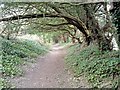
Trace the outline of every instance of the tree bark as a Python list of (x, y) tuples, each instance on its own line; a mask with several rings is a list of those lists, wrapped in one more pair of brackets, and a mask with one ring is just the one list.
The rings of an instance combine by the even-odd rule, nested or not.
[(89, 27), (91, 31), (91, 38), (92, 40), (90, 41), (97, 41), (98, 46), (99, 44), (99, 49), (102, 51), (107, 50), (111, 50), (111, 46), (109, 41), (105, 36), (105, 32), (101, 29), (100, 28), (98, 22), (95, 18), (94, 11), (93, 13), (94, 10), (90, 7), (88, 5), (84, 5), (85, 10), (87, 10), (88, 18), (90, 22), (89, 21), (89, 26), (91, 27)]

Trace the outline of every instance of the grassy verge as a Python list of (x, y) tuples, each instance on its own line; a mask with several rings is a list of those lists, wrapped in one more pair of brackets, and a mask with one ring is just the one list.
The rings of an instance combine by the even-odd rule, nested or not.
[[(40, 55), (45, 55), (43, 54), (47, 53), (48, 50), (49, 49), (39, 43), (35, 41), (25, 40), (8, 40), (2, 39), (2, 52), (1, 54), (2, 58), (0, 62), (2, 62), (2, 69), (1, 67), (2, 76), (5, 77), (7, 76), (12, 77), (19, 76), (23, 74), (23, 72), (20, 67), (26, 63), (24, 62), (28, 62), (30, 59), (35, 58)], [(6, 82), (2, 79), (1, 79), (3, 83)], [(5, 86), (7, 85), (3, 84), (4, 86), (2, 87), (7, 87)]]
[(78, 45), (74, 45), (76, 46), (71, 46), (68, 51), (68, 54), (66, 58), (66, 62), (69, 67), (74, 71), (76, 76), (80, 76), (80, 75), (84, 74), (89, 82), (91, 83), (92, 87), (101, 88), (111, 87), (116, 88), (119, 86), (119, 79), (118, 81), (120, 74), (120, 67), (119, 69), (120, 63), (120, 51), (114, 51), (101, 53), (96, 46), (90, 46), (81, 50), (80, 51), (80, 46)]

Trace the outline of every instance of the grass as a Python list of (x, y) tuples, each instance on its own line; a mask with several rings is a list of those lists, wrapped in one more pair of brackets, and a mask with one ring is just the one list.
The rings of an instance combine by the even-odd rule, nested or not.
[[(84, 74), (89, 82), (91, 83), (92, 87), (97, 88), (112, 87), (117, 88), (119, 84), (119, 81), (118, 81), (120, 74), (120, 67), (119, 69), (120, 63), (120, 51), (114, 51), (108, 52), (110, 51), (103, 52), (101, 53), (96, 46), (90, 46), (85, 48), (81, 50), (80, 49), (80, 45), (74, 45), (76, 46), (71, 46), (68, 51), (68, 54), (66, 58), (66, 62), (69, 67), (74, 71), (76, 76), (80, 76), (80, 75)], [(105, 85), (107, 82), (111, 82), (109, 84)]]

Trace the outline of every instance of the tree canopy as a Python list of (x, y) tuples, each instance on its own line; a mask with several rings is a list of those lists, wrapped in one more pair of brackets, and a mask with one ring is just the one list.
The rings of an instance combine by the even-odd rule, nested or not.
[[(110, 43), (111, 39), (109, 39), (109, 40), (105, 38), (105, 33), (107, 32), (111, 32), (114, 26), (113, 26), (108, 9), (108, 4), (110, 7), (109, 3), (105, 2), (87, 4), (82, 4), (78, 2), (69, 3), (55, 2), (46, 2), (42, 3), (42, 2), (37, 3), (31, 2), (33, 3), (20, 3), (14, 2), (16, 3), (3, 3), (3, 7), (1, 7), (3, 14), (2, 12), (2, 17), (4, 17), (0, 19), (0, 22), (4, 23), (5, 25), (4, 29), (5, 28), (7, 27), (7, 24), (14, 27), (15, 28), (16, 27), (15, 31), (19, 29), (23, 29), (23, 28), (28, 30), (29, 29), (40, 31), (56, 31), (63, 30), (64, 32), (67, 31), (71, 36), (76, 37), (70, 32), (74, 32), (74, 28), (75, 29), (79, 31), (83, 34), (84, 38), (84, 42), (85, 41), (87, 45), (94, 42), (95, 41), (97, 42), (101, 50), (107, 49), (111, 50), (111, 46)], [(106, 46), (104, 49), (104, 45), (106, 45)], [(102, 20), (99, 19), (101, 18)]]

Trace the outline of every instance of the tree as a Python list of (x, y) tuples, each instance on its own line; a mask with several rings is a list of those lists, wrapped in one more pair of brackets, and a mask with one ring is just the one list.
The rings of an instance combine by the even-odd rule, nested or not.
[(14, 21), (13, 20), (23, 19), (38, 18), (48, 17), (53, 18), (57, 18), (55, 17), (60, 18), (64, 18), (67, 22), (68, 23), (64, 23), (62, 24), (66, 24), (69, 25), (67, 24), (74, 25), (76, 27), (85, 35), (87, 41), (88, 37), (88, 35), (86, 31), (85, 30), (87, 29), (82, 21), (77, 19), (77, 18), (74, 17), (69, 15), (64, 14), (64, 12), (63, 12), (58, 8), (54, 5), (56, 4), (51, 4), (47, 3), (47, 5), (48, 5), (57, 12), (56, 13), (56, 14), (47, 13), (37, 14), (33, 14), (19, 15), (13, 16), (8, 18), (4, 18), (0, 20), (1, 21), (12, 21), (10, 20)]
[[(88, 45), (91, 43), (97, 43), (102, 51), (105, 50), (111, 50), (110, 38), (109, 41), (105, 36), (105, 32), (107, 31), (102, 29), (107, 26), (106, 24), (101, 28), (99, 24), (98, 18), (95, 17), (100, 17), (100, 15), (96, 16), (97, 13), (98, 15), (101, 11), (105, 16), (109, 16), (108, 13), (104, 13), (104, 12), (108, 12), (106, 10), (106, 3), (102, 2), (102, 3), (89, 4), (73, 3), (37, 3), (23, 4), (22, 9), (24, 8), (25, 10), (21, 10), (25, 13), (20, 14), (18, 12), (17, 15), (13, 15), (9, 17), (2, 17), (4, 18), (0, 19), (0, 22), (4, 21), (11, 21), (22, 20), (29, 21), (30, 23), (28, 26), (32, 24), (33, 23), (38, 23), (37, 26), (41, 28), (41, 30), (45, 29), (52, 30), (54, 26), (58, 28), (54, 28), (53, 32), (56, 29), (58, 29), (62, 30), (63, 29), (69, 29), (66, 27), (71, 25), (78, 29), (84, 35), (86, 44)], [(67, 30), (71, 33), (68, 34), (72, 35), (71, 32), (75, 32), (72, 30)], [(30, 14), (27, 10), (30, 10), (31, 13)], [(80, 12), (81, 10), (84, 14), (82, 14)], [(39, 21), (43, 19), (46, 21)], [(32, 11), (31, 9), (28, 9), (32, 7)], [(15, 12), (15, 11), (13, 8), (12, 10)], [(57, 21), (59, 22), (55, 22), (55, 20)], [(21, 4), (19, 5), (21, 6)], [(20, 7), (20, 11), (21, 9)], [(37, 11), (39, 12), (36, 12)]]
[(112, 15), (113, 19), (113, 22), (117, 28), (118, 40), (119, 48), (120, 46), (120, 1), (118, 2), (113, 2), (113, 7), (110, 11)]

